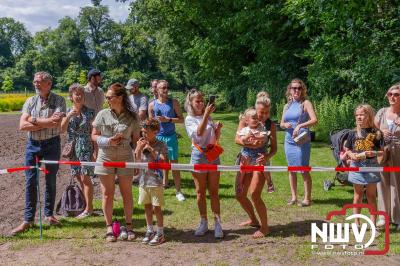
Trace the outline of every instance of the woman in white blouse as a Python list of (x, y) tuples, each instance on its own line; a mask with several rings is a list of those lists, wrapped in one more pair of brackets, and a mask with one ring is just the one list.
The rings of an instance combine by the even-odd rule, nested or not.
[[(191, 164), (220, 164), (219, 158), (209, 163), (204, 153), (208, 145), (216, 143), (220, 136), (222, 126), (221, 122), (213, 123), (210, 114), (215, 111), (215, 104), (209, 104), (205, 105), (204, 98), (204, 94), (199, 90), (195, 89), (191, 89), (187, 95), (185, 103), (185, 108), (188, 114), (185, 120), (185, 124), (186, 130), (192, 142)], [(215, 238), (222, 238), (223, 234), (220, 217), (219, 185), (220, 173), (217, 171), (194, 171), (192, 172), (197, 194), (197, 203), (201, 218), (199, 226), (195, 232), (195, 236), (203, 236), (208, 230), (207, 210), (206, 199), (206, 188), (208, 188), (211, 204), (211, 208), (214, 214), (215, 220), (214, 234)]]

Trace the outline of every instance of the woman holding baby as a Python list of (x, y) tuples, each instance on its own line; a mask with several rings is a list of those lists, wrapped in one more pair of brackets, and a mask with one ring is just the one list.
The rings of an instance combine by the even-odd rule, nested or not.
[[(262, 165), (269, 165), (270, 158), (275, 154), (277, 150), (276, 127), (269, 118), (270, 114), (270, 102), (269, 95), (265, 92), (260, 92), (257, 96), (255, 107), (246, 110), (245, 114), (241, 116), (238, 127), (235, 142), (243, 147), (238, 157), (239, 164)], [(260, 238), (266, 236), (269, 232), (266, 206), (261, 197), (262, 190), (266, 181), (270, 184), (273, 184), (269, 173), (259, 172), (251, 172), (249, 173), (241, 172), (237, 174), (236, 183), (236, 198), (249, 216), (249, 220), (239, 224), (245, 226), (250, 226), (258, 228), (252, 238)], [(251, 202), (247, 196), (248, 192), (251, 197)], [(259, 221), (254, 210), (255, 209), (259, 217)]]

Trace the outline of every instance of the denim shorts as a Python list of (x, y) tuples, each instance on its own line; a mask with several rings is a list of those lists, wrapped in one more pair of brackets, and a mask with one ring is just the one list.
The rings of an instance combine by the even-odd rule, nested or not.
[[(350, 172), (348, 176), (348, 181), (352, 183), (352, 184), (363, 185), (378, 183), (381, 181), (380, 173), (372, 172)], [(350, 166), (353, 167), (379, 167), (375, 158), (371, 159), (367, 159), (363, 161), (357, 161), (351, 162)]]
[[(219, 157), (212, 162), (209, 162), (205, 156), (203, 152), (202, 154), (197, 148), (192, 146), (192, 148), (190, 164), (210, 164), (219, 165), (220, 163), (220, 159)], [(197, 170), (193, 172), (201, 172), (199, 173), (210, 172), (208, 171), (201, 171)]]

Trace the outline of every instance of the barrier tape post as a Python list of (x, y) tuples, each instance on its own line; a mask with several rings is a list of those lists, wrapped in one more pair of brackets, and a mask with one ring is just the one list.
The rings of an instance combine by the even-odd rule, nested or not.
[(39, 159), (37, 155), (36, 158), (36, 165), (37, 183), (37, 191), (39, 207), (39, 218), (40, 234), (40, 238), (42, 241), (43, 237), (43, 232), (42, 215), (42, 210), (40, 192), (40, 176)]

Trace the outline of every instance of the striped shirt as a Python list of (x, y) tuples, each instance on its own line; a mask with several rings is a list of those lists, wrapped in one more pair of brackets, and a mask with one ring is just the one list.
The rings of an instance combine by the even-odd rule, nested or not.
[[(66, 104), (64, 98), (52, 92), (49, 93), (48, 100), (43, 101), (38, 94), (27, 99), (23, 106), (22, 113), (27, 114), (32, 117), (39, 118), (49, 118), (56, 112), (66, 112)], [(36, 131), (28, 131), (28, 138), (35, 140), (46, 140), (60, 135), (60, 128), (46, 128)]]
[(93, 90), (92, 91), (88, 84), (84, 87), (84, 91), (85, 97), (84, 104), (87, 108), (92, 109), (95, 111), (95, 115), (97, 115), (97, 113), (103, 109), (103, 105), (105, 100), (105, 96), (103, 90), (99, 87)]

